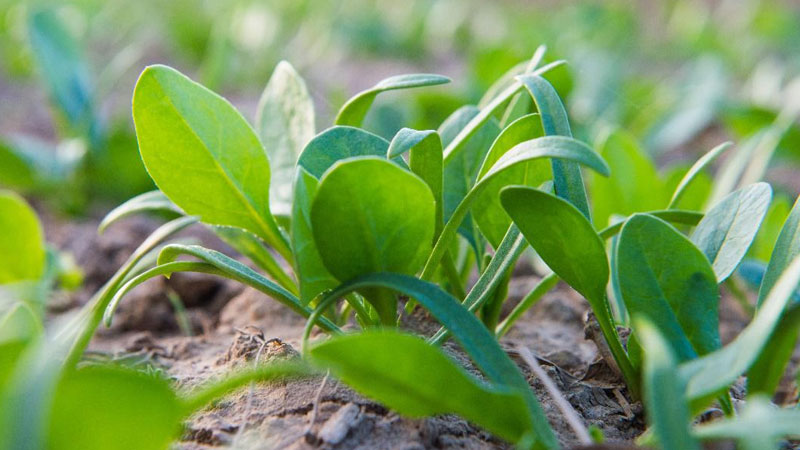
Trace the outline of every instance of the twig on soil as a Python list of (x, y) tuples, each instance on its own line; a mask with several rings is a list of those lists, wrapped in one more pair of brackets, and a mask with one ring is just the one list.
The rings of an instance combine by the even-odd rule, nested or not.
[(554, 402), (565, 418), (570, 427), (573, 429), (581, 445), (591, 445), (593, 442), (587, 429), (574, 409), (563, 396), (553, 381), (540, 366), (530, 351), (523, 346), (519, 346), (518, 351), (521, 358), (531, 369), (534, 373), (542, 382), (545, 388)]
[(319, 439), (313, 432), (313, 427), (317, 419), (319, 408), (319, 404), (321, 400), (322, 394), (330, 374), (330, 370), (328, 370), (325, 375), (316, 393), (313, 405), (311, 418), (307, 427), (304, 433), (304, 435), (306, 442), (313, 445), (317, 445), (319, 443)]

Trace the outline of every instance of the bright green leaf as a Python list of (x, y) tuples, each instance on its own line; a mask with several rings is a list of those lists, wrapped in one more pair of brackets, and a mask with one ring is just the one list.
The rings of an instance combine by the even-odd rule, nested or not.
[(37, 280), (43, 275), (45, 267), (45, 252), (43, 231), (35, 211), (19, 196), (9, 191), (0, 190), (0, 256), (0, 284), (10, 283), (25, 280)]
[(436, 85), (448, 83), (452, 80), (448, 78), (440, 75), (430, 74), (407, 74), (389, 77), (379, 82), (372, 87), (357, 94), (345, 103), (339, 111), (335, 120), (335, 125), (346, 125), (356, 127), (360, 126), (376, 96), (380, 93), (391, 90), (406, 89)]
[[(358, 128), (343, 126), (334, 126), (320, 133), (310, 141), (299, 157), (297, 165), (319, 180), (325, 171), (338, 161), (351, 157), (360, 156), (374, 156), (385, 157), (390, 143), (378, 136)], [(401, 158), (396, 158), (392, 160), (405, 167), (405, 165)]]
[(517, 442), (527, 431), (532, 430), (531, 419), (522, 394), (507, 389), (501, 390), (477, 380), (444, 354), (440, 349), (429, 345), (422, 338), (393, 331), (385, 330), (335, 337), (312, 348), (309, 354), (317, 363), (332, 370), (333, 374), (357, 390), (399, 412), (414, 417), (420, 417), (451, 413), (457, 414), (511, 442)]
[(160, 191), (156, 190), (138, 195), (118, 206), (106, 214), (98, 226), (98, 233), (102, 234), (107, 228), (107, 227), (123, 218), (143, 212), (157, 211), (162, 212), (168, 212), (183, 215), (183, 211), (179, 208)]
[(135, 88), (133, 102), (133, 115), (141, 155), (149, 173), (160, 189), (187, 214), (199, 216), (203, 221), (210, 224), (241, 227), (256, 234), (286, 258), (290, 257), (289, 246), (270, 212), (269, 203), (270, 167), (267, 155), (255, 133), (238, 111), (224, 99), (168, 66), (149, 66), (141, 75)]

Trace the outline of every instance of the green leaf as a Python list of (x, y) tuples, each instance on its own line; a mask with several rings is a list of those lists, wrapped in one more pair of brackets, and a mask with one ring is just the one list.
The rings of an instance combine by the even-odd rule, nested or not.
[(212, 229), (219, 238), (238, 252), (249, 259), (268, 274), (281, 286), (296, 295), (299, 293), (295, 281), (285, 272), (283, 267), (276, 261), (275, 257), (259, 238), (255, 235), (246, 230), (234, 227), (212, 226)]
[(766, 216), (752, 245), (748, 251), (747, 257), (751, 258), (763, 263), (770, 261), (771, 256), (782, 228), (792, 208), (792, 204), (789, 198), (783, 195), (777, 195), (773, 200), (767, 212)]
[[(173, 262), (181, 255), (187, 255), (195, 257), (219, 270), (225, 276), (255, 288), (283, 304), (304, 317), (308, 317), (312, 313), (310, 309), (299, 301), (291, 292), (269, 280), (249, 267), (233, 259), (222, 253), (196, 245), (189, 245), (171, 244), (164, 247), (159, 254), (158, 261), (159, 266)], [(154, 272), (141, 274), (138, 280), (135, 278), (119, 289), (112, 304), (116, 303), (121, 296), (138, 284), (158, 274), (169, 274), (165, 271), (158, 273)], [(326, 319), (322, 319), (324, 328), (329, 331), (335, 331), (339, 329)]]
[(53, 10), (43, 9), (30, 14), (27, 29), (34, 57), (51, 96), (71, 126), (80, 129), (88, 129), (93, 119), (93, 90), (87, 65), (75, 40), (68, 31), (66, 26)]
[(98, 226), (98, 233), (101, 234), (112, 224), (126, 217), (143, 212), (158, 211), (163, 211), (183, 215), (183, 211), (179, 208), (160, 191), (156, 190), (137, 195), (107, 213)]
[(513, 186), (502, 190), (500, 195), (503, 206), (536, 252), (557, 275), (590, 301), (603, 297), (609, 277), (609, 269), (604, 244), (587, 219), (571, 204), (555, 196), (533, 188)]
[[(566, 112), (557, 92), (549, 82), (537, 73), (519, 75), (517, 79), (526, 88), (533, 98), (540, 116), (544, 133), (549, 136), (557, 135), (571, 137), (572, 135)], [(551, 161), (555, 191), (558, 196), (566, 199), (576, 206), (585, 216), (591, 220), (586, 192), (579, 165), (573, 162), (554, 159)]]
[(471, 209), (473, 201), (494, 177), (513, 167), (533, 160), (547, 158), (559, 158), (576, 162), (586, 166), (600, 173), (608, 174), (608, 168), (604, 161), (587, 145), (571, 138), (560, 136), (547, 136), (520, 143), (503, 155), (480, 179), (458, 206), (446, 224), (426, 263), (422, 275), (422, 279), (430, 279), (455, 235), (458, 228)]
[[(705, 211), (705, 206), (710, 197), (714, 182), (709, 174), (703, 170), (693, 175), (690, 183), (684, 187), (680, 196), (676, 202), (672, 204), (670, 209), (677, 209), (697, 211)], [(670, 169), (666, 172), (665, 179), (665, 192), (675, 192), (681, 182), (690, 171), (692, 167), (678, 166)]]
[(714, 161), (724, 152), (733, 145), (731, 142), (726, 142), (717, 146), (697, 160), (681, 179), (676, 187), (667, 207), (667, 209), (674, 209), (686, 193), (690, 186), (695, 181), (705, 168), (709, 166)]
[(305, 146), (315, 135), (315, 123), (314, 106), (303, 79), (288, 62), (280, 60), (260, 98), (255, 119), (256, 129), (269, 159), (272, 172), (270, 191), (270, 204), (272, 212), (277, 215), (289, 215), (292, 204), (292, 184), (297, 159)]
[(362, 157), (339, 162), (326, 172), (319, 184), (311, 209), (311, 221), (314, 239), (325, 266), (338, 280), (345, 281), (360, 275), (383, 271), (412, 274), (419, 268), (430, 251), (434, 228), (434, 200), (429, 188), (421, 179), (386, 160), (372, 157)]
[(616, 332), (605, 295), (605, 291), (609, 278), (609, 268), (604, 244), (584, 214), (568, 201), (542, 191), (527, 187), (507, 187), (500, 192), (501, 203), (535, 251), (557, 275), (586, 298), (589, 302), (618, 365), (633, 391), (639, 391), (635, 375)]
[[(443, 213), (445, 222), (449, 221), (458, 206), (464, 199), (475, 183), (480, 165), (489, 149), (492, 142), (501, 131), (496, 119), (492, 118), (473, 131), (469, 139), (446, 156), (444, 160), (444, 177), (443, 181), (444, 191), (444, 209)], [(475, 106), (463, 106), (457, 110), (440, 126), (439, 131), (443, 145), (448, 147), (472, 121), (482, 113)], [(471, 216), (467, 214), (460, 223), (458, 229), (459, 233), (468, 240), (476, 252), (480, 254)]]
[(800, 421), (800, 409), (783, 409), (775, 407), (766, 396), (757, 396), (746, 401), (740, 414), (735, 417), (703, 424), (695, 428), (694, 435), (702, 440), (724, 440), (733, 439), (739, 442), (742, 450), (757, 450), (782, 448), (778, 442), (780, 438), (786, 438), (795, 439), (800, 438), (800, 429), (798, 425)]
[(758, 306), (760, 307), (764, 302), (768, 294), (770, 293), (780, 277), (785, 271), (793, 260), (800, 254), (800, 198), (799, 196), (785, 220), (777, 239), (768, 263), (767, 268), (758, 293)]
[(592, 176), (590, 182), (590, 190), (592, 201), (593, 222), (599, 227), (606, 227), (613, 214), (629, 215), (634, 213), (659, 209), (667, 202), (666, 193), (661, 179), (653, 163), (645, 153), (632, 135), (620, 130), (616, 130), (608, 135), (600, 145), (599, 153), (609, 165), (613, 177), (604, 177)]
[(423, 179), (431, 190), (436, 203), (436, 222), (435, 237), (438, 237), (443, 225), (443, 174), (442, 143), (438, 133), (432, 130), (418, 131), (407, 128), (403, 128), (397, 132), (390, 144), (387, 154), (387, 158), (395, 158), (406, 152), (409, 152), (409, 164), (411, 171)]
[(383, 330), (336, 337), (313, 347), (309, 353), (314, 361), (326, 368), (331, 369), (333, 374), (362, 393), (405, 415), (420, 417), (451, 413), (457, 414), (511, 442), (518, 442), (526, 432), (532, 429), (531, 418), (522, 395), (509, 389), (499, 389), (475, 379), (439, 349), (426, 344), (424, 340), (415, 336), (388, 330)]
[(38, 177), (35, 164), (28, 158), (14, 147), (8, 143), (0, 141), (0, 187), (9, 187), (18, 190), (31, 190), (37, 185)]
[(0, 255), (4, 255), (0, 260), (0, 284), (9, 283), (26, 280), (37, 280), (43, 275), (45, 267), (45, 251), (43, 230), (34, 210), (19, 196), (10, 191), (0, 190)]
[(42, 322), (40, 318), (26, 302), (16, 302), (0, 319), (0, 343), (12, 341), (28, 341), (41, 335), (44, 331)]
[(295, 179), (293, 211), (291, 225), (291, 239), (297, 275), (300, 283), (300, 299), (303, 304), (307, 304), (320, 293), (328, 289), (334, 288), (338, 283), (331, 273), (325, 268), (313, 237), (311, 221), (311, 205), (317, 190), (318, 180), (301, 167), (298, 167)]
[(751, 322), (732, 342), (721, 349), (700, 358), (682, 364), (680, 368), (681, 377), (687, 380), (687, 398), (698, 403), (712, 397), (726, 388), (751, 367), (763, 350), (776, 327), (800, 282), (800, 257), (795, 257), (787, 267), (769, 293)]
[(695, 229), (691, 237), (692, 242), (702, 251), (711, 262), (719, 284), (727, 279), (739, 264), (752, 243), (765, 216), (771, 199), (772, 191), (768, 183), (757, 183), (736, 191), (728, 195), (708, 212)]
[[(697, 225), (704, 216), (704, 214), (696, 211), (688, 211), (673, 209), (666, 210), (648, 211), (644, 213), (674, 224), (680, 224), (693, 226)], [(627, 219), (623, 219), (597, 232), (602, 239), (608, 239), (619, 233)]]
[(389, 77), (379, 82), (372, 87), (357, 94), (345, 103), (339, 111), (335, 120), (335, 125), (346, 125), (356, 127), (360, 126), (363, 120), (370, 108), (376, 96), (384, 91), (414, 88), (444, 84), (451, 81), (448, 77), (432, 74), (408, 74)]
[(240, 227), (255, 233), (287, 259), (291, 256), (288, 244), (270, 212), (269, 203), (270, 168), (267, 155), (255, 133), (238, 111), (224, 99), (169, 67), (157, 65), (146, 68), (137, 81), (133, 99), (133, 114), (140, 151), (147, 170), (161, 191), (189, 215), (195, 215), (208, 224)]
[[(491, 179), (475, 199), (472, 209), (472, 216), (481, 231), (493, 247), (497, 248), (511, 223), (510, 219), (500, 203), (499, 192), (503, 187), (513, 185), (523, 185), (535, 187), (552, 178), (552, 171), (549, 162), (544, 160), (532, 160), (508, 169)], [(518, 119), (505, 128), (493, 143), (479, 171), (478, 178), (484, 176), (497, 161), (512, 148), (521, 143), (544, 135), (538, 114), (529, 114)]]
[[(343, 126), (334, 126), (320, 133), (310, 141), (299, 157), (297, 164), (317, 179), (321, 178), (324, 172), (330, 168), (336, 162), (347, 158), (359, 156), (373, 156), (386, 157), (389, 146), (389, 142), (378, 136), (358, 128)], [(405, 167), (405, 163), (399, 157), (392, 160)]]
[(49, 422), (48, 448), (63, 450), (73, 449), (78, 450), (108, 448), (137, 450), (166, 448), (180, 430), (180, 409), (175, 395), (166, 380), (139, 372), (113, 367), (95, 366), (68, 373), (57, 385)]
[(718, 310), (719, 296), (716, 278), (709, 262), (692, 242), (670, 225), (662, 220), (646, 214), (636, 214), (627, 220), (621, 231), (616, 256), (619, 287), (626, 307), (631, 315), (645, 317), (655, 325), (669, 342), (680, 361), (685, 361), (715, 350), (720, 346)]
[(644, 398), (648, 421), (651, 425), (660, 446), (664, 450), (687, 450), (700, 448), (697, 442), (690, 433), (690, 413), (685, 397), (685, 387), (678, 374), (677, 359), (670, 345), (651, 322), (644, 319), (634, 318), (634, 327), (638, 341), (641, 343), (645, 355), (643, 375)]
[[(516, 365), (502, 349), (492, 333), (472, 314), (453, 297), (434, 284), (408, 275), (388, 273), (380, 273), (367, 275), (348, 281), (326, 295), (326, 298), (340, 298), (356, 290), (368, 288), (382, 288), (394, 290), (416, 300), (451, 333), (482, 372), (494, 383), (523, 393), (535, 431), (534, 437), (540, 445), (535, 448), (555, 449), (559, 447), (556, 439), (538, 402), (530, 389), (528, 383)], [(324, 305), (325, 299), (319, 303)]]
[[(777, 388), (790, 359), (797, 340), (800, 327), (800, 306), (795, 302), (784, 315), (770, 339), (770, 345), (764, 348), (748, 373), (748, 392), (771, 395)], [(758, 308), (762, 307), (768, 295), (772, 290), (780, 276), (787, 268), (793, 259), (800, 255), (800, 201), (796, 201), (784, 223), (776, 242), (765, 273), (760, 286), (758, 297)]]

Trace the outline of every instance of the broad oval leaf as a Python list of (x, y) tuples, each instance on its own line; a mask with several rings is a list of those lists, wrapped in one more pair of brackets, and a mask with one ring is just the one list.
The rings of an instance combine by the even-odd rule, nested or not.
[(685, 361), (715, 350), (720, 346), (718, 310), (719, 296), (716, 278), (708, 260), (692, 242), (670, 225), (662, 220), (646, 214), (635, 214), (625, 223), (620, 234), (616, 255), (618, 284), (626, 307), (632, 316), (641, 316), (646, 318), (658, 328), (670, 344), (680, 361)]
[(719, 283), (727, 279), (739, 264), (752, 243), (767, 212), (770, 203), (772, 192), (771, 187), (766, 183), (757, 183), (738, 190), (728, 195), (708, 212), (695, 229), (691, 237), (692, 242), (702, 251), (711, 262)]
[(342, 161), (334, 165), (321, 179), (311, 209), (311, 221), (314, 239), (325, 266), (338, 280), (345, 281), (360, 275), (383, 271), (412, 274), (420, 267), (431, 248), (435, 220), (434, 199), (428, 186), (417, 176), (384, 159), (372, 157), (363, 157)]
[[(343, 126), (334, 126), (320, 133), (311, 140), (300, 155), (297, 164), (317, 179), (321, 178), (324, 172), (330, 168), (336, 162), (347, 158), (359, 156), (375, 156), (386, 157), (389, 146), (389, 142), (378, 136), (358, 128)], [(406, 165), (399, 157), (392, 160), (404, 166)]]
[(67, 373), (57, 386), (49, 419), (48, 448), (63, 450), (73, 449), (78, 450), (107, 448), (139, 450), (166, 448), (180, 431), (181, 410), (176, 397), (166, 380), (144, 373), (116, 367), (95, 366)]
[(307, 304), (320, 293), (328, 289), (334, 288), (338, 283), (324, 265), (314, 240), (311, 221), (311, 207), (319, 181), (300, 166), (295, 177), (294, 198), (291, 226), (291, 240), (295, 261), (295, 268), (300, 286), (300, 299), (302, 303)]
[(315, 121), (314, 106), (303, 79), (287, 61), (279, 61), (260, 98), (255, 119), (256, 129), (269, 158), (272, 171), (270, 190), (270, 203), (272, 212), (277, 215), (289, 215), (292, 203), (292, 183), (295, 172), (295, 165), (300, 154), (306, 145), (315, 136)]
[(389, 330), (384, 330), (335, 337), (313, 347), (310, 351), (311, 358), (318, 364), (331, 370), (334, 375), (364, 394), (405, 415), (420, 417), (451, 413), (455, 413), (511, 442), (517, 442), (527, 432), (532, 430), (531, 418), (522, 395), (510, 389), (499, 389), (477, 380), (443, 353), (439, 348), (428, 345), (422, 338)]
[(37, 280), (43, 275), (45, 267), (45, 250), (43, 230), (36, 214), (32, 208), (19, 196), (10, 191), (0, 190), (0, 256), (0, 285), (25, 280)]
[(267, 155), (253, 130), (237, 110), (224, 99), (169, 67), (156, 65), (144, 70), (136, 85), (133, 101), (133, 115), (141, 155), (148, 171), (158, 187), (187, 214), (199, 216), (201, 220), (209, 224), (241, 227), (258, 235), (286, 258), (290, 257), (289, 247), (270, 212), (269, 203), (270, 168)]
[(357, 94), (345, 103), (339, 111), (335, 120), (335, 125), (347, 125), (355, 127), (360, 126), (363, 120), (377, 95), (383, 92), (391, 90), (405, 89), (437, 85), (448, 83), (451, 81), (448, 77), (432, 74), (406, 74), (389, 77), (379, 82), (372, 87)]
[[(529, 161), (523, 164), (508, 169), (487, 182), (481, 193), (475, 198), (472, 213), (473, 218), (481, 231), (494, 248), (498, 247), (509, 226), (511, 221), (499, 201), (499, 192), (503, 187), (513, 185), (525, 185), (533, 187), (537, 187), (552, 177), (552, 172), (549, 161), (539, 159)], [(484, 160), (478, 176), (480, 178), (487, 173), (494, 164), (506, 153), (511, 149), (522, 142), (544, 136), (538, 114), (529, 114), (518, 119), (505, 128), (495, 140)]]
[(604, 244), (584, 215), (567, 201), (534, 188), (513, 186), (502, 190), (500, 196), (502, 205), (534, 249), (554, 272), (577, 291), (592, 302), (603, 296), (609, 277), (609, 269)]

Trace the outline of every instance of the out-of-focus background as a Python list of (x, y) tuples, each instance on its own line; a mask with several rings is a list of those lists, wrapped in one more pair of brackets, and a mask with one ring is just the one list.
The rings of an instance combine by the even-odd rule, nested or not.
[(130, 99), (137, 76), (147, 64), (170, 64), (231, 101), (251, 121), (261, 92), (278, 61), (289, 60), (306, 80), (317, 107), (317, 129), (325, 129), (347, 97), (390, 75), (417, 72), (439, 73), (453, 78), (453, 84), (380, 95), (364, 127), (389, 139), (398, 128), (434, 129), (461, 104), (477, 103), (491, 83), (515, 65), (527, 60), (541, 43), (548, 47), (546, 60), (564, 59), (569, 63), (548, 75), (566, 102), (576, 136), (589, 142), (616, 126), (637, 137), (660, 166), (690, 161), (725, 139), (754, 146), (775, 145), (769, 178), (792, 197), (800, 187), (792, 175), (800, 159), (800, 129), (796, 120), (800, 104), (800, 2), (781, 0), (554, 1), (403, 0), (287, 0), (253, 1), (148, 0), (18, 1), (0, 0), (0, 184), (44, 198), (62, 212), (82, 215), (89, 205), (112, 204), (153, 187), (140, 164), (130, 113)]

